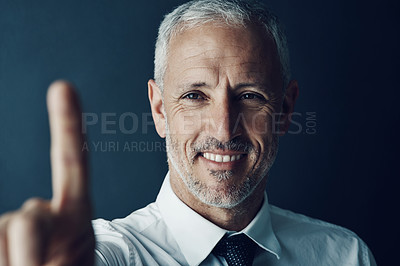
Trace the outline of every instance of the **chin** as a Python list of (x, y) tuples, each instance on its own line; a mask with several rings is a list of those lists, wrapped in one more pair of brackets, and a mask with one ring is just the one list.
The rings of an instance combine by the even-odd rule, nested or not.
[(248, 178), (240, 185), (236, 185), (228, 184), (231, 182), (226, 182), (226, 180), (220, 181), (216, 184), (211, 186), (206, 185), (202, 182), (194, 181), (193, 179), (184, 181), (190, 192), (203, 203), (207, 205), (220, 208), (224, 208), (231, 209), (236, 207), (252, 194), (257, 186), (259, 182)]

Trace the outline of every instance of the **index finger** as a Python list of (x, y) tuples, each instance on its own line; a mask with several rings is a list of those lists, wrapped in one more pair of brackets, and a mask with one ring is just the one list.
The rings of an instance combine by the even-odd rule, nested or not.
[(88, 204), (88, 178), (86, 162), (86, 155), (82, 148), (84, 138), (82, 133), (81, 112), (78, 97), (71, 84), (64, 81), (55, 81), (49, 88), (47, 95), (47, 103), (49, 116), (51, 139), (51, 159), (52, 175), (53, 197), (51, 201), (52, 207), (57, 211), (74, 208), (75, 206), (82, 207), (82, 204)]

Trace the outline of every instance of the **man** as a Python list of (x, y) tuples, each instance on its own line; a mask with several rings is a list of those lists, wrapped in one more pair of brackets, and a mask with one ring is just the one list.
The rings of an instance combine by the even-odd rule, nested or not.
[(200, 0), (182, 5), (166, 16), (160, 27), (155, 51), (155, 80), (148, 81), (148, 93), (157, 132), (162, 138), (166, 138), (169, 169), (156, 201), (124, 218), (112, 221), (97, 220), (90, 224), (90, 200), (88, 194), (88, 178), (82, 146), (80, 113), (77, 97), (67, 82), (55, 82), (48, 91), (48, 104), (52, 143), (51, 151), (54, 198), (49, 202), (36, 199), (30, 200), (18, 211), (2, 216), (0, 223), (0, 265), (90, 265), (95, 262), (102, 265), (376, 265), (373, 257), (365, 244), (354, 233), (342, 228), (269, 205), (265, 191), (268, 172), (274, 161), (278, 147), (278, 137), (287, 132), (298, 93), (297, 81), (290, 80), (288, 57), (285, 39), (275, 17), (257, 4), (236, 1)]

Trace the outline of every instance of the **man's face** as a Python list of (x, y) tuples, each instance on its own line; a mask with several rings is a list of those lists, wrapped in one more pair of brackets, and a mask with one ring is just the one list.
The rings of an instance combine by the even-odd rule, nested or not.
[(282, 89), (283, 84), (275, 45), (271, 39), (262, 35), (257, 27), (239, 28), (220, 27), (207, 24), (193, 29), (187, 30), (172, 39), (169, 46), (168, 65), (164, 79), (164, 88), (163, 97), (166, 120), (166, 137), (171, 178), (171, 182), (184, 182), (186, 193), (190, 193), (208, 205), (227, 208), (232, 208), (249, 196), (266, 175), (275, 158), (278, 145), (278, 137), (273, 131), (273, 122), (280, 111), (283, 95)]

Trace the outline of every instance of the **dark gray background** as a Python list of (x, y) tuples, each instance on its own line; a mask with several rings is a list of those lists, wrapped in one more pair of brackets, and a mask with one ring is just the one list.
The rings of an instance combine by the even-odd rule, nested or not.
[[(101, 122), (89, 127), (89, 141), (120, 144), (119, 151), (95, 151), (91, 142), (91, 180), (96, 217), (112, 218), (122, 217), (154, 200), (167, 169), (165, 153), (154, 147), (163, 143), (151, 125), (143, 126), (142, 114), (148, 115), (150, 110), (147, 98), (147, 81), (153, 74), (153, 50), (158, 26), (164, 14), (183, 1), (75, 1), (58, 1), (0, 0), (0, 213), (16, 209), (30, 196), (51, 197), (48, 123), (45, 102), (46, 89), (51, 81), (61, 78), (71, 80), (79, 89), (85, 112), (97, 114), (114, 113), (108, 120), (117, 122), (107, 126), (117, 131), (112, 135), (101, 131)], [(346, 227), (356, 232), (370, 247), (380, 265), (391, 265), (397, 250), (399, 198), (398, 135), (397, 126), (399, 122), (398, 101), (399, 42), (398, 37), (398, 4), (394, 1), (314, 1), (281, 0), (267, 2), (284, 24), (288, 35), (293, 75), (300, 83), (300, 96), (296, 109), (299, 114), (294, 118), (302, 127), (300, 134), (293, 133), (281, 138), (280, 152), (270, 175), (268, 187), (270, 203)], [(136, 133), (126, 135), (118, 125), (118, 119), (127, 111), (139, 117)], [(135, 142), (140, 149), (123, 152), (125, 142)], [(307, 124), (307, 112), (316, 112), (315, 121)], [(129, 129), (136, 125), (127, 117), (125, 127)], [(316, 134), (306, 133), (315, 125)]]

